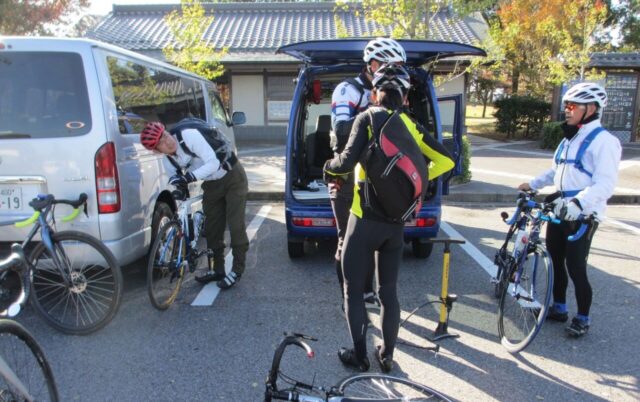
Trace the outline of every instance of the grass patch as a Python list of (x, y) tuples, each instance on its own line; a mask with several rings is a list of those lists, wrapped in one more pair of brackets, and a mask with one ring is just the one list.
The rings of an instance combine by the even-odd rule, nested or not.
[(485, 117), (482, 119), (482, 112), (483, 108), (482, 105), (467, 105), (465, 123), (467, 127), (467, 133), (495, 140), (502, 141), (506, 141), (506, 135), (501, 133), (497, 133), (495, 128), (496, 124), (496, 118), (493, 116), (494, 110), (493, 106), (487, 106)]

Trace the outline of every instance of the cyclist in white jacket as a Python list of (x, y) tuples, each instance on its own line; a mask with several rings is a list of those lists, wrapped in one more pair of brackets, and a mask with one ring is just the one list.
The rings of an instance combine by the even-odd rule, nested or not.
[[(621, 156), (620, 141), (601, 126), (600, 116), (607, 103), (607, 92), (599, 85), (592, 83), (580, 83), (570, 88), (562, 99), (567, 120), (562, 126), (565, 137), (556, 150), (552, 167), (529, 182), (519, 185), (520, 190), (537, 190), (553, 183), (558, 191), (554, 211), (562, 221), (559, 225), (547, 224), (546, 244), (554, 265), (554, 280), (553, 289), (554, 303), (547, 316), (549, 320), (563, 322), (568, 321), (568, 311), (566, 303), (566, 292), (569, 274), (575, 287), (577, 304), (577, 314), (566, 329), (570, 336), (579, 337), (587, 333), (590, 325), (589, 313), (592, 300), (592, 289), (587, 276), (587, 260), (592, 239), (599, 222), (605, 218), (606, 202), (612, 195), (617, 181), (619, 164)], [(568, 242), (567, 237), (578, 230), (581, 216), (592, 216), (596, 219), (591, 221), (585, 234), (576, 242)]]

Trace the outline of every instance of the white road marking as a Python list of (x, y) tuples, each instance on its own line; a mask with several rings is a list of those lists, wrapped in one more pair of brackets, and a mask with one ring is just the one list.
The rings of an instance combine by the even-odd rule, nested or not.
[[(211, 282), (205, 285), (191, 304), (191, 306), (211, 306), (220, 292), (220, 290), (215, 282)], [(250, 243), (252, 241), (261, 225), (271, 209), (271, 205), (263, 205), (260, 209), (251, 222), (247, 229), (247, 235)], [(232, 252), (228, 252), (225, 258), (225, 264), (226, 272), (229, 273), (231, 269), (233, 259)]]
[(496, 276), (497, 270), (495, 264), (478, 249), (468, 240), (465, 238), (449, 224), (445, 222), (441, 222), (441, 229), (451, 238), (457, 238), (462, 239), (466, 241), (466, 243), (460, 245), (460, 247), (476, 261), (480, 267), (488, 273), (492, 278)]
[(637, 228), (633, 226), (613, 219), (608, 218), (603, 222), (606, 224), (612, 224), (618, 226), (622, 228), (630, 231), (636, 234), (636, 235), (640, 235), (640, 229)]
[(619, 170), (622, 170), (633, 167), (640, 166), (640, 158), (634, 158), (622, 161), (621, 161), (619, 166)]
[[(487, 170), (488, 169), (471, 168), (471, 173), (476, 173), (492, 175), (497, 176), (515, 178), (520, 179), (528, 181), (534, 178), (534, 176), (527, 175), (521, 174), (516, 174), (499, 171)], [(613, 193), (640, 194), (640, 190), (636, 189), (620, 187), (616, 187)], [(542, 189), (544, 191), (550, 189), (553, 191), (553, 186), (548, 186)]]

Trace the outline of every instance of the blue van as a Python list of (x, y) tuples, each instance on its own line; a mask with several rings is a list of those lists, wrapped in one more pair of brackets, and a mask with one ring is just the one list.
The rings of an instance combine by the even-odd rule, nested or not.
[[(335, 86), (345, 79), (356, 76), (364, 66), (362, 58), (363, 50), (369, 39), (345, 39), (301, 42), (280, 47), (277, 52), (296, 57), (304, 63), (300, 69), (293, 97), (287, 132), (285, 202), (285, 210), (288, 241), (288, 253), (291, 259), (304, 256), (304, 240), (337, 237), (337, 232), (326, 186), (322, 179), (322, 168), (325, 161), (333, 156), (330, 146), (331, 116), (331, 97)], [(430, 183), (426, 199), (416, 218), (405, 225), (405, 242), (411, 243), (414, 256), (418, 258), (428, 258), (433, 247), (426, 239), (436, 237), (439, 231), (441, 215), (441, 196), (448, 194), (448, 180), (461, 172), (461, 157), (463, 122), (463, 94), (437, 99), (430, 72), (421, 67), (427, 63), (449, 57), (464, 56), (486, 56), (483, 50), (472, 46), (456, 43), (419, 40), (399, 40), (407, 53), (407, 63), (412, 79), (412, 88), (409, 94), (410, 108), (416, 119), (436, 138), (445, 144), (455, 158), (456, 167), (453, 173)], [(440, 110), (446, 108), (448, 121), (442, 122)]]

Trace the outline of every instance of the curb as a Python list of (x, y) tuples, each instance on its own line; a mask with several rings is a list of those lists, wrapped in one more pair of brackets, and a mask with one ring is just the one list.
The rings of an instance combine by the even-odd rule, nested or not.
[[(517, 193), (512, 193), (454, 193), (442, 197), (443, 201), (443, 205), (454, 203), (464, 203), (511, 204), (515, 202)], [(284, 202), (284, 192), (276, 191), (249, 191), (247, 201), (259, 201)], [(614, 195), (608, 201), (607, 205), (629, 205), (640, 204), (640, 195), (622, 194)], [(538, 198), (542, 199), (549, 194), (540, 194)]]

